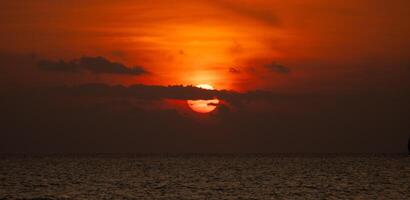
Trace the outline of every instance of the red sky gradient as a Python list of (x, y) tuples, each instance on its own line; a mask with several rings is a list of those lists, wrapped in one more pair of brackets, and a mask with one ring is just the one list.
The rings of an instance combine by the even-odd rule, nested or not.
[[(410, 0), (404, 0), (189, 0), (0, 0), (0, 118), (0, 152), (227, 152), (403, 152), (410, 133)], [(187, 100), (209, 99), (220, 99), (214, 111), (204, 115), (192, 111), (187, 104)], [(217, 90), (205, 91), (188, 85), (210, 84)]]
[[(376, 0), (341, 0), (331, 1), (321, 0), (301, 1), (297, 0), (283, 1), (259, 1), (249, 0), (231, 1), (227, 0), (217, 1), (206, 0), (192, 1), (183, 0), (175, 2), (161, 0), (149, 1), (97, 1), (93, 0), (81, 1), (43, 1), (2, 1), (0, 44), (0, 50), (4, 52), (33, 53), (43, 58), (54, 59), (74, 59), (84, 55), (93, 56), (101, 56), (131, 66), (143, 66), (151, 74), (137, 77), (88, 77), (89, 80), (101, 80), (112, 83), (133, 84), (137, 83), (167, 85), (172, 84), (193, 85), (207, 83), (218, 89), (231, 89), (241, 91), (260, 89), (272, 89), (283, 92), (295, 92), (350, 88), (362, 85), (360, 78), (363, 73), (390, 74), (389, 84), (400, 85), (394, 81), (403, 78), (403, 72), (408, 71), (410, 38), (409, 9), (410, 3), (406, 0), (393, 0), (386, 5), (386, 1)], [(273, 62), (290, 69), (290, 73), (271, 72), (265, 66)], [(377, 87), (378, 77), (371, 77), (366, 84), (370, 87)], [(352, 77), (346, 81), (345, 76)]]

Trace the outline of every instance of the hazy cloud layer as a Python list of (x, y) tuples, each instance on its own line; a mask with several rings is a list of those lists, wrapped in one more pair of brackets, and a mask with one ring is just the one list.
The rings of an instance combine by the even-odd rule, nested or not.
[(276, 14), (276, 13), (271, 10), (264, 8), (260, 7), (256, 7), (250, 6), (246, 4), (240, 3), (239, 4), (234, 1), (220, 0), (216, 0), (218, 1), (213, 1), (215, 4), (236, 14), (256, 20), (267, 24), (271, 26), (275, 26), (275, 27), (280, 25), (280, 21), (279, 18)]
[[(38, 89), (33, 91), (36, 95), (51, 96), (60, 96), (80, 98), (86, 97), (87, 98), (126, 98), (138, 100), (154, 101), (167, 99), (182, 100), (207, 100), (217, 98), (225, 101), (234, 106), (238, 107), (243, 106), (244, 102), (262, 101), (273, 102), (272, 100), (284, 98), (268, 91), (250, 91), (242, 93), (233, 91), (223, 90), (208, 90), (199, 88), (192, 86), (184, 86), (180, 85), (172, 86), (146, 85), (141, 84), (128, 86), (116, 85), (113, 86), (99, 83), (95, 83), (93, 84), (88, 84), (73, 86), (67, 86), (49, 87)], [(31, 94), (31, 91), (24, 91), (24, 93)]]
[(80, 59), (67, 61), (62, 60), (56, 61), (46, 60), (42, 60), (37, 63), (38, 67), (43, 70), (53, 72), (77, 73), (87, 71), (98, 74), (112, 74), (135, 75), (147, 74), (147, 71), (141, 67), (137, 66), (133, 67), (128, 67), (120, 63), (110, 61), (103, 57), (81, 57)]
[(287, 74), (291, 72), (290, 68), (286, 67), (275, 62), (274, 62), (264, 65), (264, 67), (274, 72), (280, 73), (283, 74)]
[[(78, 86), (16, 90), (12, 93), (3, 93), (0, 102), (0, 121), (0, 153), (24, 152), (29, 153), (68, 153), (89, 152), (122, 153), (217, 152), (250, 152), (254, 153), (299, 152), (404, 152), (408, 138), (409, 94), (396, 94), (393, 105), (391, 96), (379, 94), (335, 95), (312, 95), (306, 94), (294, 95), (276, 94), (265, 91), (238, 93), (227, 91), (209, 91), (191, 87), (173, 86), (154, 86), (138, 85), (127, 87), (96, 84)], [(216, 97), (222, 100), (214, 112), (204, 116), (189, 110), (185, 99)], [(179, 106), (186, 107), (186, 112), (176, 107), (161, 107), (166, 103), (165, 99), (176, 99)]]
[(84, 85), (67, 87), (58, 87), (51, 89), (61, 94), (66, 94), (74, 96), (81, 96), (104, 97), (113, 97), (130, 98), (148, 100), (176, 99), (180, 100), (199, 99), (211, 99), (218, 95), (219, 91), (206, 90), (191, 86), (161, 86), (141, 85), (143, 84), (128, 86), (123, 86), (119, 85), (115, 86), (111, 86), (104, 84), (88, 84)]

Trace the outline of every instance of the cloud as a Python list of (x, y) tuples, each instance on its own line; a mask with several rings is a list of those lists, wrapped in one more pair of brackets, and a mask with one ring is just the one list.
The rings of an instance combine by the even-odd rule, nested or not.
[(104, 84), (84, 84), (86, 85), (72, 86), (60, 87), (54, 88), (55, 91), (59, 91), (58, 93), (68, 94), (72, 96), (81, 96), (104, 97), (109, 97), (130, 98), (144, 100), (156, 100), (169, 99), (186, 100), (193, 99), (191, 100), (204, 99), (211, 99), (218, 95), (218, 91), (214, 90), (207, 90), (199, 88), (192, 86), (167, 86), (147, 85), (137, 84), (139, 85), (125, 86), (118, 85), (116, 86), (112, 86)]
[(208, 100), (216, 98), (227, 101), (234, 105), (240, 106), (244, 102), (258, 101), (265, 100), (271, 101), (278, 97), (269, 91), (251, 91), (242, 93), (233, 91), (223, 90), (208, 90), (199, 88), (192, 86), (184, 86), (180, 85), (168, 86), (150, 85), (136, 84), (138, 85), (124, 86), (120, 85), (112, 86), (104, 84), (94, 83), (96, 84), (87, 84), (75, 86), (69, 86), (57, 87), (43, 91), (47, 94), (62, 94), (72, 96), (102, 97), (119, 98), (129, 98), (143, 100), (161, 100), (165, 99), (186, 100)]
[(148, 73), (145, 69), (139, 66), (128, 67), (123, 64), (116, 62), (112, 62), (103, 57), (90, 57), (84, 56), (79, 59), (67, 61), (62, 60), (56, 61), (46, 60), (42, 60), (37, 63), (37, 67), (45, 71), (55, 72), (74, 73), (79, 73), (85, 71), (87, 71), (98, 74), (111, 74), (134, 75), (140, 75)]
[[(99, 83), (92, 83), (70, 86), (42, 87), (32, 91), (31, 90), (17, 91), (15, 93), (23, 93), (28, 96), (37, 96), (37, 95), (51, 98), (82, 99), (130, 99), (140, 101), (155, 101), (168, 99), (179, 100), (208, 100), (217, 98), (228, 103), (235, 108), (242, 108), (250, 102), (261, 101), (266, 101), (275, 102), (277, 100), (282, 98), (269, 91), (251, 91), (242, 93), (233, 91), (223, 90), (208, 90), (199, 88), (192, 86), (187, 86), (177, 85), (171, 86), (149, 85), (138, 84), (129, 86), (115, 85), (110, 85)], [(15, 96), (15, 94), (4, 94), (7, 96)]]
[(229, 70), (230, 73), (236, 74), (240, 73), (240, 70), (237, 69), (233, 67), (230, 67)]
[[(210, 91), (188, 86), (158, 86), (138, 85), (126, 87), (98, 84), (78, 85), (80, 86), (58, 87), (52, 89), (38, 88), (15, 90), (15, 94), (2, 93), (0, 108), (0, 118), (3, 123), (0, 126), (0, 153), (20, 152), (27, 153), (69, 153), (78, 152), (82, 153), (93, 152), (119, 153), (222, 152), (258, 152), (263, 153), (284, 152), (401, 152), (407, 144), (409, 127), (407, 121), (410, 95), (402, 96), (392, 105), (391, 101), (393, 96), (383, 94), (317, 95), (308, 94), (288, 95), (265, 91), (258, 91), (243, 93), (237, 93), (229, 91)], [(185, 99), (209, 96), (216, 96), (222, 100), (215, 112), (199, 118), (176, 109), (158, 106), (159, 98), (170, 98)], [(271, 104), (271, 108), (266, 108), (264, 102)], [(231, 105), (235, 102), (243, 102), (242, 105)], [(247, 106), (253, 109), (239, 109)]]
[(291, 72), (290, 68), (286, 67), (275, 62), (272, 62), (272, 63), (264, 65), (264, 67), (274, 72), (275, 72), (283, 74), (287, 74)]
[(276, 106), (285, 99), (290, 98), (285, 95), (278, 95), (270, 91), (259, 90), (244, 92), (240, 92), (225, 90), (208, 90), (199, 88), (192, 86), (187, 86), (177, 85), (171, 86), (149, 85), (138, 84), (129, 86), (115, 85), (114, 86), (104, 84), (96, 83), (94, 84), (86, 84), (74, 86), (62, 86), (51, 88), (46, 88), (40, 91), (36, 91), (36, 94), (41, 94), (41, 96), (49, 96), (80, 99), (125, 99), (139, 101), (149, 102), (165, 100), (210, 100), (216, 98), (228, 104), (233, 108), (237, 110), (241, 110), (252, 109), (248, 106), (255, 103), (258, 104), (263, 104), (269, 111), (269, 107)]
[(37, 63), (37, 65), (38, 67), (43, 70), (48, 71), (62, 72), (77, 73), (80, 71), (80, 67), (77, 63), (73, 61), (68, 61), (68, 62), (61, 60), (57, 61), (43, 60), (42, 60)]
[(257, 8), (254, 6), (249, 6), (239, 3), (235, 3), (227, 1), (223, 1), (221, 0), (219, 1), (214, 1), (216, 4), (222, 8), (229, 10), (242, 16), (243, 16), (259, 21), (263, 22), (275, 27), (280, 25), (280, 21), (277, 15), (273, 12), (269, 10), (261, 8)]

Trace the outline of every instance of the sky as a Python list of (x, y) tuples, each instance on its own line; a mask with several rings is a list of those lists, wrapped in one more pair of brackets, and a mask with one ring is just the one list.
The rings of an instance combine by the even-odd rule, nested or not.
[[(219, 0), (176, 1), (164, 0), (67, 0), (55, 1), (51, 0), (21, 1), (4, 0), (0, 2), (0, 117), (0, 153), (197, 153), (284, 153), (288, 152), (317, 153), (345, 152), (350, 153), (374, 152), (391, 153), (405, 152), (410, 134), (410, 24), (410, 2), (406, 0), (393, 0), (388, 2), (380, 0), (311, 0), (307, 1)], [(186, 102), (197, 102), (197, 106), (213, 107), (210, 112), (200, 113)], [(196, 88), (199, 84), (210, 84), (215, 90)]]

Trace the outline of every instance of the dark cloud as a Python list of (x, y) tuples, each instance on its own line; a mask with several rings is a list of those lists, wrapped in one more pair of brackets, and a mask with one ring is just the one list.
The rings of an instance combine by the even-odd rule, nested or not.
[(208, 90), (199, 88), (192, 86), (169, 86), (147, 85), (137, 84), (139, 85), (123, 86), (119, 85), (113, 86), (102, 84), (84, 84), (86, 85), (73, 86), (69, 86), (50, 88), (46, 90), (43, 90), (44, 95), (50, 94), (54, 94), (78, 97), (121, 98), (128, 98), (140, 100), (146, 100), (151, 101), (168, 99), (183, 100), (208, 100), (216, 98), (226, 101), (237, 108), (242, 108), (247, 102), (258, 101), (268, 101), (272, 103), (284, 98), (284, 96), (280, 96), (268, 91), (252, 91), (241, 93), (233, 91), (223, 90)]
[(60, 94), (67, 94), (73, 96), (80, 96), (103, 97), (123, 97), (136, 99), (151, 100), (173, 99), (182, 100), (186, 100), (193, 99), (191, 100), (202, 99), (211, 99), (217, 96), (221, 96), (219, 91), (215, 91), (202, 89), (192, 86), (163, 86), (141, 85), (143, 84), (128, 86), (123, 86), (119, 85), (115, 86), (111, 86), (104, 84), (87, 84), (85, 85), (76, 86), (60, 87), (52, 88), (52, 90)]
[[(21, 76), (21, 80), (44, 80), (46, 74), (33, 67), (37, 60), (37, 56), (28, 55), (22, 56), (0, 55), (0, 79), (1, 83), (0, 115), (0, 153), (73, 153), (96, 152), (115, 153), (220, 152), (251, 152), (264, 153), (287, 152), (321, 153), (336, 152), (388, 152), (392, 153), (405, 152), (410, 128), (408, 121), (410, 117), (410, 95), (408, 91), (388, 84), (384, 86), (389, 90), (380, 90), (381, 84), (374, 90), (363, 88), (352, 91), (318, 92), (292, 93), (288, 94), (271, 91), (260, 91), (238, 92), (222, 90), (205, 90), (191, 86), (163, 86), (135, 85), (129, 86), (98, 84), (80, 85), (85, 82), (68, 81), (68, 84), (78, 83), (74, 86), (50, 87), (55, 84), (34, 85), (27, 81), (27, 88), (19, 84), (10, 85), (5, 79), (16, 80), (12, 73), (30, 75), (35, 72), (40, 73), (39, 77)], [(205, 116), (197, 114), (189, 110), (186, 100), (209, 99), (221, 99), (215, 111)], [(403, 78), (398, 80), (403, 85), (408, 82), (408, 71), (403, 64), (401, 73)], [(366, 75), (385, 77), (388, 71), (381, 71), (377, 74), (364, 71), (360, 78)], [(65, 68), (79, 70), (90, 70), (73, 68), (71, 62), (65, 62)], [(266, 69), (259, 62), (257, 72), (266, 73)], [(242, 73), (248, 73), (247, 68), (242, 66)], [(65, 84), (59, 80), (56, 85)], [(30, 66), (31, 72), (26, 66)]]
[(286, 67), (275, 62), (272, 62), (272, 63), (264, 65), (264, 67), (274, 72), (275, 72), (283, 74), (287, 74), (291, 72), (290, 68)]
[(46, 71), (57, 72), (74, 73), (78, 73), (83, 71), (87, 71), (98, 74), (112, 74), (135, 75), (147, 74), (147, 71), (141, 67), (137, 66), (133, 67), (128, 67), (120, 63), (110, 61), (102, 57), (82, 57), (79, 59), (68, 61), (61, 60), (57, 61), (46, 60), (42, 60), (37, 63), (37, 66), (41, 69)]
[[(209, 91), (191, 87), (175, 86), (157, 86), (137, 85), (128, 87), (97, 84), (75, 86), (22, 90), (11, 93), (3, 93), (0, 102), (0, 153), (70, 153), (77, 152), (133, 153), (206, 152), (257, 152), (264, 153), (287, 152), (401, 152), (405, 150), (409, 129), (408, 123), (410, 94), (389, 94), (312, 95), (308, 94), (291, 95), (277, 94), (267, 91), (257, 91), (242, 93), (227, 91)], [(194, 114), (189, 115), (175, 108), (165, 108), (158, 106), (159, 100), (168, 98), (180, 100), (217, 97), (222, 100), (213, 114), (198, 117)]]
[(236, 74), (240, 73), (240, 70), (237, 69), (233, 67), (230, 67), (229, 70), (230, 73)]
[(57, 61), (43, 60), (42, 60), (38, 62), (37, 65), (40, 69), (47, 71), (63, 72), (68, 73), (66, 72), (72, 73), (76, 73), (80, 72), (81, 68), (76, 61), (68, 61), (68, 62), (61, 60)]

